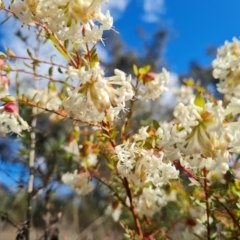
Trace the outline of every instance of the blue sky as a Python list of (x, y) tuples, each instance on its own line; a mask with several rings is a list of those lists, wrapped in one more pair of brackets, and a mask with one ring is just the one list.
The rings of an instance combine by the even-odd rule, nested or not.
[[(136, 31), (137, 26), (142, 26), (150, 34), (161, 26), (169, 27), (170, 34), (165, 52), (165, 56), (171, 71), (178, 73), (186, 72), (188, 70), (190, 61), (194, 60), (205, 66), (210, 65), (212, 60), (206, 53), (207, 46), (219, 46), (223, 44), (225, 40), (231, 41), (232, 37), (240, 37), (240, 18), (239, 14), (240, 4), (240, 0), (164, 0), (125, 0), (122, 8), (117, 4), (120, 9), (114, 24), (122, 39), (127, 42), (130, 47), (139, 48), (139, 40)], [(113, 13), (116, 13), (116, 5)]]

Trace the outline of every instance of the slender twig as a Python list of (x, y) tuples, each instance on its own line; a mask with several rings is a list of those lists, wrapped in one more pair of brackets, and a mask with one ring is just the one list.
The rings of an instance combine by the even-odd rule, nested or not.
[(92, 123), (90, 122), (85, 122), (77, 118), (72, 117), (67, 115), (64, 111), (56, 111), (48, 109), (44, 107), (42, 107), (34, 103), (22, 98), (18, 98), (17, 101), (21, 103), (25, 104), (31, 107), (35, 107), (36, 108), (41, 109), (47, 112), (56, 114), (64, 118), (67, 118), (72, 120), (76, 122), (79, 122), (84, 123), (88, 125), (97, 127), (101, 128), (101, 125)]
[(65, 66), (60, 64), (57, 64), (53, 62), (49, 62), (44, 60), (39, 60), (41, 59), (27, 57), (17, 56), (9, 55), (8, 58), (12, 59), (16, 59), (25, 60), (32, 61), (36, 63), (41, 63), (50, 65), (63, 68), (67, 69), (66, 64)]
[(240, 229), (240, 224), (236, 219), (233, 213), (224, 205), (216, 195), (213, 195), (213, 197), (226, 211), (233, 221), (236, 226)]
[[(157, 228), (153, 226), (153, 229), (151, 235), (153, 236), (157, 234), (158, 232), (164, 237), (167, 239), (172, 240), (172, 238), (167, 234), (168, 233), (163, 231), (159, 228)], [(145, 215), (144, 214), (144, 219), (149, 227), (151, 227), (152, 224), (149, 218)]]
[(124, 206), (128, 208), (130, 207), (126, 204), (126, 203), (121, 197), (113, 188), (112, 186), (111, 186), (106, 182), (99, 177), (94, 174), (92, 173), (94, 172), (89, 171), (89, 172), (93, 178), (97, 179), (98, 181), (108, 188), (109, 188), (109, 189), (113, 194), (122, 204)]
[(128, 198), (129, 198), (130, 206), (130, 207), (134, 221), (137, 231), (138, 235), (141, 237), (143, 237), (143, 235), (139, 219), (137, 215), (135, 207), (133, 201), (131, 191), (129, 185), (129, 183), (126, 177), (123, 180), (123, 182), (125, 186)]
[(208, 193), (207, 178), (207, 172), (205, 167), (203, 168), (204, 184), (204, 189), (203, 187), (205, 196), (206, 209), (207, 223), (207, 234), (208, 240), (210, 240), (210, 220), (209, 222), (210, 214), (209, 204), (208, 197)]
[[(236, 226), (240, 229), (240, 224), (236, 219), (233, 213), (220, 201), (219, 197), (214, 194), (212, 196), (226, 211), (233, 221)], [(181, 169), (190, 177), (194, 179), (203, 187), (203, 185), (199, 179), (193, 174), (188, 170), (181, 165), (178, 161), (173, 161), (173, 163)]]
[(63, 84), (69, 84), (66, 81), (53, 79), (52, 77), (47, 76), (39, 74), (38, 74), (34, 72), (27, 71), (23, 69), (11, 69), (11, 72), (23, 73), (31, 75), (36, 78), (43, 78), (48, 80), (52, 82), (57, 82)]
[(16, 224), (11, 221), (7, 213), (0, 212), (0, 217), (1, 221), (6, 221), (14, 227), (18, 229), (19, 230), (22, 228), (19, 228)]

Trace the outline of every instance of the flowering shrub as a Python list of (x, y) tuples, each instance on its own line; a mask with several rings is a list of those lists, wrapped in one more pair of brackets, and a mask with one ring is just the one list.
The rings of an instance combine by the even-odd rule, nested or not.
[[(80, 197), (91, 194), (97, 183), (105, 187), (112, 197), (107, 204), (105, 214), (113, 217), (124, 229), (124, 238), (130, 239), (240, 239), (240, 206), (239, 202), (240, 178), (239, 162), (240, 146), (240, 123), (239, 119), (240, 107), (240, 41), (234, 38), (232, 42), (226, 42), (218, 51), (217, 56), (213, 63), (213, 77), (220, 80), (217, 86), (218, 91), (223, 94), (223, 100), (219, 100), (193, 82), (187, 80), (186, 85), (174, 90), (178, 102), (173, 111), (173, 119), (168, 122), (158, 122), (152, 119), (133, 134), (132, 126), (134, 105), (138, 102), (155, 101), (165, 92), (169, 91), (168, 84), (171, 80), (171, 75), (164, 67), (160, 73), (151, 72), (151, 65), (143, 66), (133, 65), (133, 75), (114, 68), (114, 75), (110, 76), (101, 64), (101, 59), (96, 46), (102, 42), (107, 45), (103, 38), (103, 32), (112, 28), (113, 20), (109, 11), (102, 12), (101, 7), (108, 0), (13, 0), (8, 7), (1, 1), (1, 10), (16, 18), (26, 27), (35, 29), (38, 37), (52, 44), (57, 52), (66, 59), (66, 64), (60, 64), (50, 57), (48, 61), (40, 59), (27, 49), (28, 56), (16, 56), (7, 46), (5, 53), (0, 53), (0, 98), (2, 105), (0, 109), (0, 131), (2, 138), (7, 134), (16, 134), (24, 142), (29, 162), (27, 223), (23, 231), (17, 235), (30, 240), (31, 210), (36, 172), (39, 168), (43, 174), (46, 170), (37, 165), (39, 159), (34, 152), (37, 146), (36, 137), (36, 126), (38, 119), (45, 114), (53, 125), (64, 121), (68, 127), (68, 136), (59, 142), (57, 151), (67, 158), (73, 159), (76, 169), (69, 167), (59, 168), (55, 167), (50, 176), (61, 175), (61, 182), (69, 186)], [(20, 73), (31, 74), (33, 83), (26, 86), (18, 78)], [(40, 65), (50, 65), (47, 76), (40, 73)], [(47, 185), (56, 178), (48, 177), (43, 186), (47, 194), (50, 189)], [(51, 224), (49, 220), (45, 227), (45, 240), (50, 233)], [(55, 80), (53, 76), (54, 69), (61, 73), (61, 80)], [(22, 70), (12, 63), (23, 62), (27, 70)], [(49, 81), (43, 86), (37, 87), (40, 78)], [(15, 86), (16, 94), (12, 94), (9, 90), (10, 83)], [(171, 211), (171, 206), (174, 206), (173, 218), (167, 216)], [(12, 73), (16, 73), (14, 82)], [(107, 166), (108, 171), (102, 169)]]

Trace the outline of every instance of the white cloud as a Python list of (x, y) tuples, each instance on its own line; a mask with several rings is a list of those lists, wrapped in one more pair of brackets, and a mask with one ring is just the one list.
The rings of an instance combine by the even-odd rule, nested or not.
[(120, 18), (121, 14), (124, 12), (128, 5), (131, 0), (109, 0), (108, 4), (103, 5), (103, 12), (107, 10), (110, 10), (110, 12), (114, 19), (116, 19)]
[(147, 22), (155, 22), (159, 20), (161, 14), (163, 14), (165, 10), (164, 7), (164, 0), (144, 0), (143, 8), (144, 12), (143, 20)]

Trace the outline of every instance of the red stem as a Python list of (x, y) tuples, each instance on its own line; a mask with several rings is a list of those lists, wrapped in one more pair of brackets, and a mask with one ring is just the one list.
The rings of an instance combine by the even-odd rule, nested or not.
[(204, 186), (203, 190), (204, 188), (205, 197), (206, 207), (207, 223), (207, 232), (208, 240), (210, 240), (210, 224), (209, 220), (210, 216), (209, 212), (210, 212), (209, 208), (208, 195), (207, 178), (207, 172), (205, 166), (203, 170), (204, 180)]
[(143, 238), (143, 235), (139, 219), (137, 215), (135, 207), (133, 201), (131, 192), (127, 178), (124, 178), (123, 181), (124, 184), (126, 189), (127, 195), (129, 199), (130, 203), (130, 207), (134, 221), (137, 231), (138, 235), (142, 238)]

